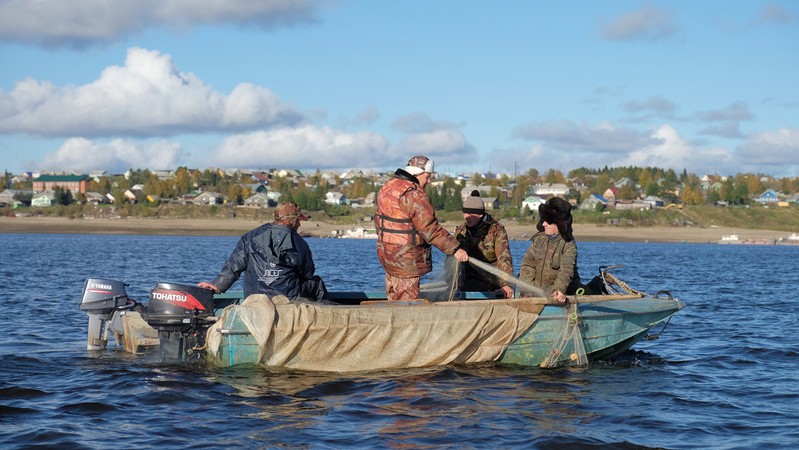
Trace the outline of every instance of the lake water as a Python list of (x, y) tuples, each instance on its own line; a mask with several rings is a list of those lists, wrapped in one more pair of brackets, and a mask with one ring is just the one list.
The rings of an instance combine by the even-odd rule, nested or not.
[[(86, 315), (77, 308), (86, 277), (112, 278), (128, 282), (130, 297), (143, 301), (157, 281), (194, 283), (214, 277), (238, 240), (230, 237), (191, 237), (0, 234), (2, 254), (0, 301), (4, 327), (0, 339), (0, 448), (328, 448), (694, 448), (709, 449), (796, 448), (799, 444), (799, 342), (796, 293), (799, 247), (636, 243), (579, 243), (581, 273), (588, 280), (600, 265), (624, 264), (615, 273), (633, 287), (652, 293), (665, 288), (689, 305), (674, 317), (659, 340), (642, 342), (613, 363), (596, 363), (587, 368), (546, 370), (492, 364), (342, 375), (280, 371), (263, 368), (212, 369), (200, 363), (170, 365), (112, 350), (93, 355), (85, 350)], [(372, 240), (309, 239), (320, 274), (333, 290), (379, 290), (384, 287)], [(512, 250), (517, 273), (527, 242), (513, 241)]]

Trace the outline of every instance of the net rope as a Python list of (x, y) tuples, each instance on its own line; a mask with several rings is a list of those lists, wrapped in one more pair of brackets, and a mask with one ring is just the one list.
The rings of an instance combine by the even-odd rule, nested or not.
[[(580, 322), (581, 322), (577, 302), (569, 302), (564, 310), (565, 318), (563, 330), (560, 341), (550, 352), (540, 366), (543, 368), (553, 368), (565, 366), (583, 366), (588, 364), (588, 360), (581, 331)], [(578, 291), (577, 297), (583, 294)]]

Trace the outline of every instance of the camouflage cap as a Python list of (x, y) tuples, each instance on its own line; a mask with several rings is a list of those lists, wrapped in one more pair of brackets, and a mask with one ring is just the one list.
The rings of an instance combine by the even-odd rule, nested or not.
[(426, 156), (418, 155), (413, 157), (409, 160), (405, 171), (413, 175), (418, 175), (424, 173), (434, 174), (434, 162)]
[(275, 220), (294, 220), (307, 221), (309, 217), (303, 215), (299, 207), (296, 203), (290, 202), (281, 202), (276, 206), (274, 216)]

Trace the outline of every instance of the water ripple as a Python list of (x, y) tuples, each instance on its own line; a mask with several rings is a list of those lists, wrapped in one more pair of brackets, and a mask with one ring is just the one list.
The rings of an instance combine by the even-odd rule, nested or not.
[[(200, 363), (163, 364), (155, 354), (137, 357), (118, 350), (90, 353), (85, 350), (86, 315), (77, 308), (85, 277), (105, 277), (129, 282), (129, 296), (143, 301), (157, 281), (196, 282), (213, 278), (236, 243), (236, 238), (126, 236), (0, 235), (0, 247), (15, 257), (3, 264), (0, 296), (5, 316), (15, 318), (0, 337), (0, 448), (243, 448), (563, 448), (674, 449), (793, 448), (799, 439), (799, 378), (796, 369), (799, 346), (796, 301), (785, 281), (785, 268), (794, 267), (799, 248), (673, 244), (578, 243), (581, 273), (590, 278), (600, 265), (623, 264), (616, 274), (647, 293), (665, 289), (688, 304), (671, 322), (659, 340), (642, 342), (613, 360), (594, 364), (590, 368), (549, 370), (488, 364), (348, 374), (311, 373), (252, 367), (216, 369)], [(372, 241), (309, 239), (320, 275), (332, 286), (377, 290), (384, 288)], [(517, 267), (528, 243), (515, 240), (510, 247)], [(40, 270), (57, 257), (57, 269)], [(441, 255), (434, 251), (435, 265), (441, 266)]]

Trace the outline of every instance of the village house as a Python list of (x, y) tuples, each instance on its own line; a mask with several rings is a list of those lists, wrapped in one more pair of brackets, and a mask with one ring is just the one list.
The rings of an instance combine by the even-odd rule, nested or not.
[(0, 206), (10, 206), (14, 208), (21, 206), (26, 206), (30, 205), (34, 192), (31, 190), (25, 190), (5, 189), (0, 195)]
[(497, 209), (501, 206), (497, 197), (487, 197), (485, 198), (481, 197), (481, 201), (482, 201), (486, 210), (492, 210)]
[(101, 204), (105, 204), (110, 203), (108, 197), (97, 192), (88, 191), (84, 195), (86, 204), (95, 206)]
[(369, 192), (364, 199), (363, 205), (366, 206), (373, 206), (375, 205), (377, 193), (373, 192)]
[(260, 192), (256, 193), (244, 200), (244, 206), (253, 207), (264, 208), (276, 206), (277, 203), (273, 200), (265, 193)]
[(31, 207), (49, 207), (55, 204), (55, 196), (53, 191), (45, 191), (34, 195), (31, 200)]
[(643, 199), (643, 202), (646, 203), (650, 204), (652, 208), (654, 208), (663, 207), (665, 204), (664, 200), (659, 197), (650, 195)]
[(614, 187), (606, 189), (602, 196), (603, 197), (604, 197), (606, 201), (605, 205), (610, 207), (614, 206), (616, 202), (616, 194), (618, 193), (618, 189)]
[(602, 196), (594, 193), (588, 196), (580, 205), (580, 209), (587, 210), (595, 210), (599, 207), (596, 205), (602, 205), (602, 209), (607, 208), (608, 200)]
[(343, 193), (330, 191), (325, 194), (325, 203), (331, 205), (345, 205), (349, 203), (346, 197)]
[(618, 189), (620, 189), (624, 187), (628, 187), (632, 188), (636, 187), (636, 185), (633, 181), (626, 177), (623, 177), (618, 180), (612, 183)]
[(105, 170), (91, 170), (88, 175), (94, 182), (99, 183), (103, 177), (104, 178), (108, 177), (111, 175)]
[(652, 204), (639, 200), (624, 200), (622, 201), (617, 201), (615, 204), (615, 209), (620, 210), (648, 210), (652, 208)]
[(521, 205), (522, 209), (527, 208), (532, 212), (537, 213), (538, 209), (541, 204), (545, 203), (546, 198), (538, 195), (533, 195), (526, 197), (523, 201)]
[(533, 194), (540, 196), (564, 196), (568, 195), (569, 191), (569, 187), (562, 183), (538, 183), (533, 188)]
[(755, 198), (754, 200), (762, 204), (768, 204), (777, 203), (779, 200), (777, 193), (774, 189), (768, 189)]
[(53, 190), (57, 187), (66, 190), (70, 190), (73, 194), (86, 192), (88, 184), (91, 179), (85, 175), (42, 175), (32, 181), (32, 189), (36, 192), (42, 192), (48, 190)]
[(205, 206), (216, 205), (224, 203), (224, 199), (222, 195), (218, 193), (212, 192), (202, 192), (193, 198), (191, 202), (196, 205), (201, 206)]
[[(499, 200), (500, 196), (506, 199), (507, 197), (507, 190), (500, 189), (495, 186), (487, 184), (482, 184), (478, 186), (472, 184), (468, 184), (462, 188), (460, 193), (462, 201), (465, 201), (467, 197), (471, 195), (473, 191), (477, 190), (481, 198), (488, 198), (493, 197)], [(491, 195), (496, 192), (500, 195)]]
[(146, 195), (143, 190), (135, 186), (131, 188), (124, 191), (123, 195), (125, 201), (132, 204), (136, 204), (142, 202), (146, 200)]
[(587, 185), (585, 181), (581, 178), (577, 177), (571, 180), (571, 187), (579, 192), (584, 192), (588, 190)]

